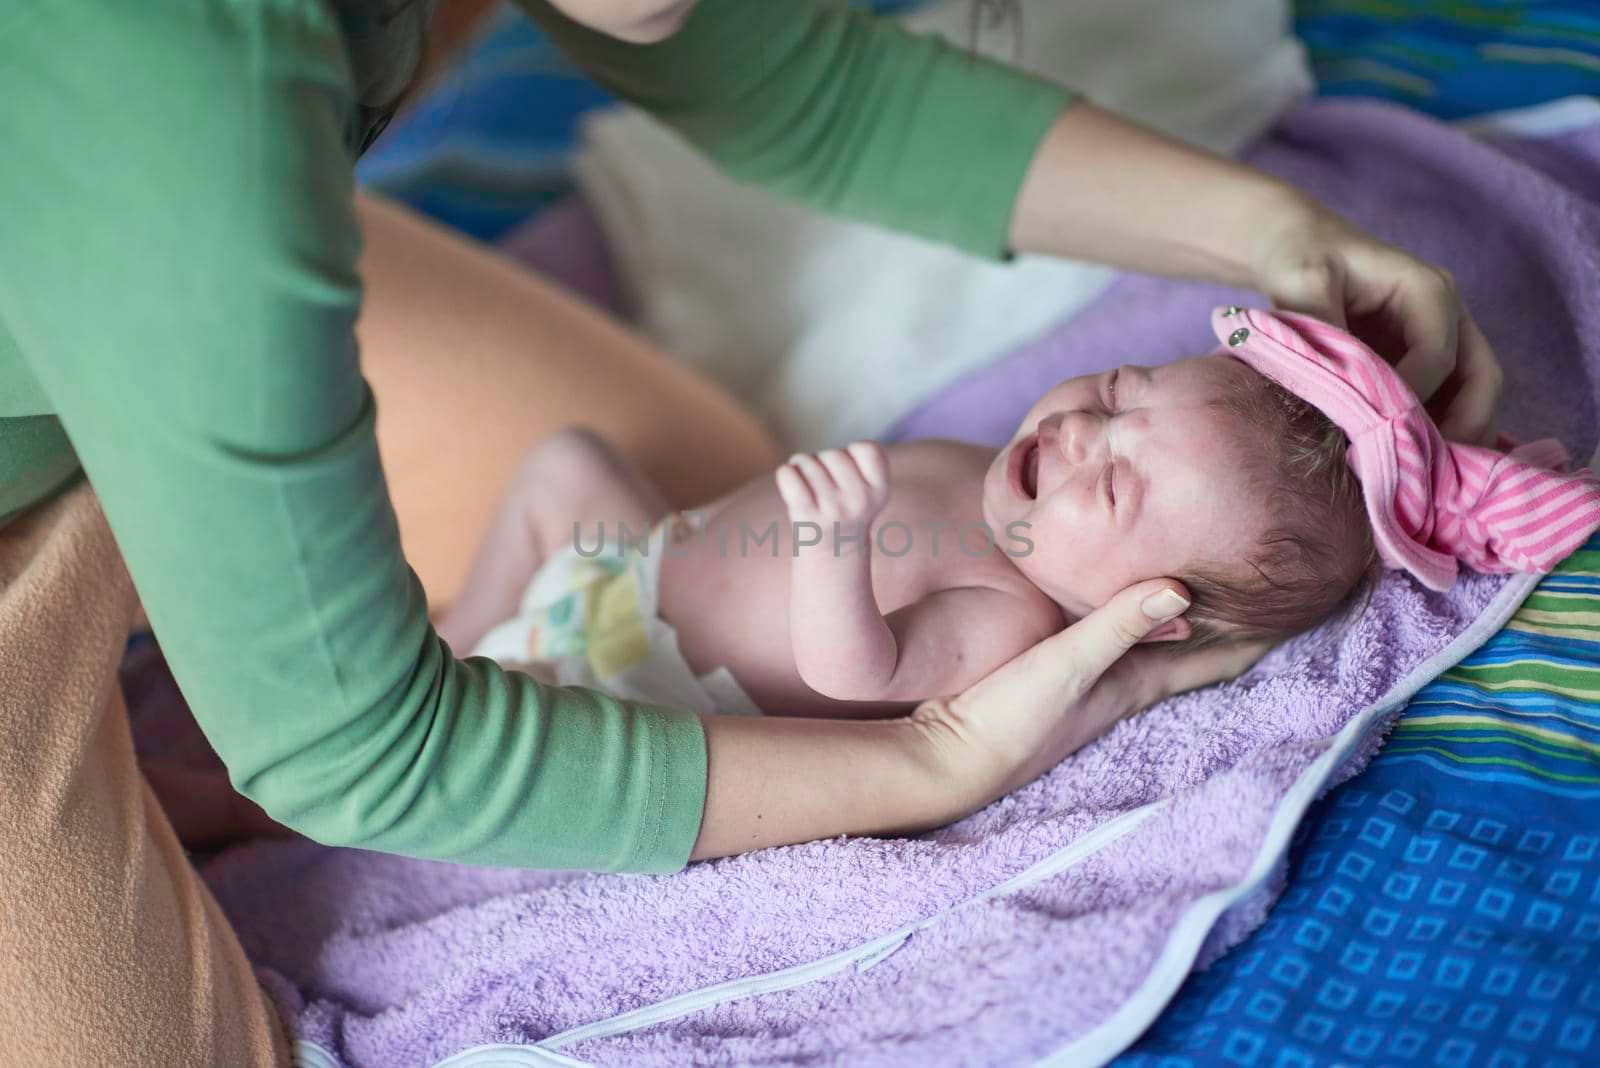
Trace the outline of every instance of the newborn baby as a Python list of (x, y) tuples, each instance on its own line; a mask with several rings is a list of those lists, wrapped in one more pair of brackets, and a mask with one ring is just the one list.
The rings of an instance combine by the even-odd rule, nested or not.
[(1487, 572), (1548, 571), (1600, 526), (1600, 485), (1590, 472), (1564, 473), (1565, 450), (1548, 439), (1503, 452), (1446, 442), (1397, 372), (1353, 336), (1305, 316), (1227, 308), (1212, 315), (1221, 350), (1160, 367), (1129, 366), (1064, 381), (1042, 396), (1001, 450), (938, 439), (885, 447), (866, 442), (802, 457), (687, 516), (670, 515), (659, 493), (596, 437), (567, 432), (535, 451), (512, 489), (456, 607), (440, 625), (446, 639), (558, 683), (604, 688), (620, 696), (702, 711), (885, 716), (960, 690), (1137, 581), (1166, 576), (1183, 581), (1194, 605), (1148, 636), (1178, 649), (1206, 643), (1279, 640), (1332, 614), (1379, 559), (1436, 591), (1450, 588), (1462, 563)]
[(670, 515), (660, 494), (600, 439), (571, 431), (534, 450), (510, 491), (460, 600), (439, 628), (449, 642), (521, 667), (550, 682), (596, 686), (623, 696), (703, 711), (839, 715), (892, 715), (929, 696), (956, 693), (1137, 580), (1176, 577), (1193, 593), (1193, 608), (1151, 636), (1178, 645), (1283, 638), (1325, 619), (1353, 592), (1375, 558), (1359, 485), (1343, 457), (1350, 441), (1327, 417), (1231, 355), (1212, 354), (1157, 367), (1129, 366), (1063, 381), (1038, 400), (1003, 449), (935, 439), (885, 447), (869, 442), (793, 458), (776, 471), (684, 516)]

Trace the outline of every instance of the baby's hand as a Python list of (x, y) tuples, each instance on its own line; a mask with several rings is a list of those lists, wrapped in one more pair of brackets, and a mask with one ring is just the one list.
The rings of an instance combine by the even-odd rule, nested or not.
[(829, 449), (815, 455), (797, 454), (776, 471), (777, 486), (792, 522), (840, 523), (842, 527), (856, 526), (864, 530), (883, 509), (889, 498), (889, 476), (887, 456), (882, 446), (874, 442), (856, 442), (843, 449)]

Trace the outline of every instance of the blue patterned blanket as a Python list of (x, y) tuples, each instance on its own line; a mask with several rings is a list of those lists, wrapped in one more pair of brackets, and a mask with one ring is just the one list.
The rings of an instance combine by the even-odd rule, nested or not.
[(1366, 771), (1332, 791), (1309, 811), (1290, 850), (1287, 889), (1262, 928), (1208, 970), (1192, 976), (1152, 1029), (1117, 1064), (1130, 1068), (1233, 1064), (1272, 1068), (1349, 1062), (1514, 1068), (1600, 1064), (1600, 703), (1600, 538), (1596, 538), (1541, 584), (1502, 631), (1466, 660), (1417, 693)]

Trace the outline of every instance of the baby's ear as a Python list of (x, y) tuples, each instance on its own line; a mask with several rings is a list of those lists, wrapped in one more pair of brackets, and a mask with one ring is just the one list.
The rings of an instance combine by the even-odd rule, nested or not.
[(1182, 615), (1161, 624), (1145, 635), (1140, 643), (1170, 642), (1187, 640), (1192, 636), (1193, 629), (1189, 620)]

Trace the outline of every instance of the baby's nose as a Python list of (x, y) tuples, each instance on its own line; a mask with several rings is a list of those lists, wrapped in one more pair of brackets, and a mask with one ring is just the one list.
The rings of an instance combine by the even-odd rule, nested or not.
[(1103, 447), (1104, 437), (1104, 421), (1093, 413), (1083, 412), (1069, 412), (1063, 417), (1060, 433), (1060, 444), (1064, 458), (1070, 463), (1076, 465), (1094, 460)]

